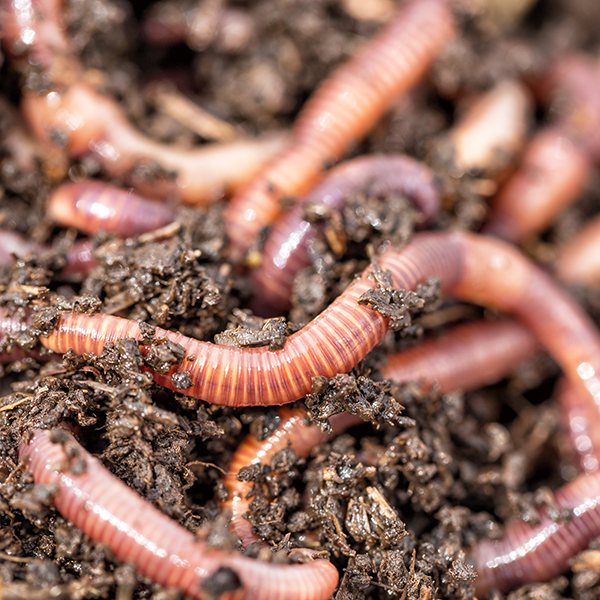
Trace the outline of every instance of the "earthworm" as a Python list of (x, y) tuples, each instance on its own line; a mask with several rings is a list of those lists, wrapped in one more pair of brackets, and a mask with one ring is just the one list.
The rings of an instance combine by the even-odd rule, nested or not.
[[(427, 340), (415, 346), (391, 355), (382, 369), (384, 376), (399, 383), (411, 381), (437, 382), (441, 393), (459, 389), (468, 390), (492, 383), (502, 377), (515, 365), (537, 349), (537, 340), (527, 329), (514, 321), (503, 320), (499, 321), (481, 321), (457, 326), (438, 338)], [(249, 509), (250, 500), (248, 496), (253, 483), (238, 480), (237, 475), (242, 467), (260, 463), (268, 464), (272, 456), (290, 444), (299, 457), (307, 457), (315, 446), (340, 433), (349, 427), (364, 422), (358, 417), (343, 412), (330, 418), (332, 432), (328, 434), (315, 425), (305, 424), (306, 412), (303, 408), (289, 409), (284, 407), (280, 409), (280, 423), (277, 429), (263, 441), (258, 441), (253, 435), (248, 435), (236, 451), (229, 465), (227, 474), (223, 481), (231, 494), (222, 507), (231, 512), (231, 530), (236, 533), (245, 547), (259, 538), (252, 531), (252, 526), (243, 516)]]
[[(58, 133), (64, 138), (62, 146), (76, 157), (93, 156), (114, 176), (130, 180), (133, 185), (148, 194), (173, 195), (187, 203), (206, 204), (219, 199), (226, 190), (248, 180), (282, 145), (282, 138), (278, 136), (186, 149), (156, 142), (135, 129), (120, 106), (111, 98), (104, 96), (85, 80), (83, 67), (77, 60), (60, 22), (60, 10), (62, 3), (56, 0), (40, 0), (22, 3), (2, 0), (2, 24), (5, 47), (17, 61), (25, 57), (59, 86), (43, 93), (26, 93), (22, 100), (23, 114), (36, 137), (52, 147)], [(157, 164), (167, 175), (151, 181), (146, 176), (135, 173), (137, 167), (144, 165), (154, 168)]]
[(223, 504), (223, 509), (231, 512), (230, 528), (240, 539), (244, 548), (259, 538), (252, 532), (252, 525), (242, 516), (248, 511), (250, 500), (248, 496), (253, 483), (238, 480), (237, 476), (241, 468), (260, 463), (268, 464), (273, 455), (291, 445), (299, 457), (307, 457), (315, 446), (340, 433), (349, 427), (364, 422), (358, 417), (344, 412), (330, 417), (331, 433), (325, 432), (315, 425), (305, 425), (306, 410), (302, 408), (290, 409), (282, 407), (279, 414), (280, 422), (276, 430), (264, 440), (259, 441), (252, 435), (248, 435), (235, 452), (229, 465), (223, 482), (229, 491), (229, 497)]
[[(418, 233), (401, 253), (389, 249), (379, 257), (380, 268), (390, 271), (395, 287), (410, 290), (430, 277), (440, 278), (442, 293), (511, 313), (529, 327), (583, 394), (594, 396), (596, 383), (600, 386), (596, 371), (600, 366), (600, 336), (590, 318), (549, 276), (530, 262), (516, 249), (503, 241), (463, 232)], [(283, 404), (302, 398), (311, 391), (313, 376), (330, 377), (350, 370), (381, 340), (388, 328), (388, 319), (356, 301), (374, 285), (369, 267), (323, 312), (304, 328), (289, 337), (283, 349), (271, 352), (266, 348), (235, 348), (195, 340), (156, 327), (156, 336), (180, 344), (187, 354), (182, 364), (173, 366), (166, 374), (152, 373), (156, 382), (170, 389), (177, 389), (171, 377), (176, 372), (188, 373), (192, 385), (184, 390), (186, 394), (209, 402), (235, 406)], [(70, 349), (77, 353), (100, 353), (105, 344), (126, 337), (141, 339), (139, 323), (107, 315), (87, 315), (64, 312), (52, 333), (40, 340), (48, 349), (63, 353)]]
[(559, 400), (561, 419), (577, 465), (585, 473), (591, 473), (598, 470), (600, 457), (600, 416), (598, 405), (592, 402), (586, 397), (567, 380), (562, 377), (557, 386), (557, 396)]
[(89, 234), (94, 234), (101, 230), (113, 233), (123, 237), (128, 237), (151, 231), (174, 221), (176, 212), (171, 205), (161, 202), (150, 200), (136, 194), (131, 191), (116, 187), (104, 182), (91, 180), (85, 180), (80, 182), (62, 184), (51, 195), (47, 204), (47, 214), (59, 224), (66, 227), (74, 227), (80, 231)]
[(600, 217), (595, 217), (586, 225), (566, 244), (559, 249), (559, 254), (554, 265), (555, 272), (560, 279), (566, 283), (592, 286), (597, 285), (600, 280)]
[(389, 356), (386, 364), (380, 367), (384, 377), (397, 382), (412, 381), (422, 381), (428, 384), (437, 383), (442, 393), (458, 389), (466, 390), (475, 389), (492, 383), (503, 377), (513, 366), (531, 356), (538, 348), (538, 341), (527, 328), (515, 321), (507, 320), (481, 321), (459, 325), (445, 332), (441, 336), (429, 339)]
[(364, 191), (372, 196), (385, 196), (394, 193), (401, 193), (414, 201), (426, 220), (431, 219), (438, 211), (440, 200), (432, 172), (423, 164), (406, 156), (398, 155), (372, 155), (357, 158), (341, 164), (331, 170), (323, 181), (296, 204), (293, 208), (278, 219), (266, 241), (262, 253), (262, 263), (252, 271), (253, 286), (259, 296), (256, 303), (261, 314), (281, 312), (288, 308), (294, 279), (299, 271), (310, 264), (309, 253), (309, 244), (323, 224), (309, 222), (303, 217), (308, 204), (319, 204), (340, 212), (352, 191)]
[[(52, 443), (52, 433), (35, 429), (29, 443), (21, 442), (19, 453), (22, 460), (29, 459), (28, 467), (36, 484), (55, 484), (58, 490), (51, 500), (62, 515), (98, 543), (106, 545), (119, 560), (134, 563), (137, 571), (163, 586), (179, 588), (187, 597), (200, 599), (211, 597), (206, 580), (225, 571), (231, 584), (219, 598), (267, 600), (282, 600), (287, 597), (302, 600), (327, 600), (335, 589), (338, 579), (337, 569), (327, 561), (317, 560), (308, 564), (280, 565), (265, 563), (212, 548), (195, 537), (193, 533), (177, 524), (123, 483), (65, 432), (61, 437), (66, 438), (70, 456), (76, 456), (78, 467), (84, 460), (85, 470), (68, 468), (69, 458), (62, 444)], [(65, 465), (64, 470), (57, 470), (58, 465)]]
[(415, 84), (454, 33), (455, 27), (453, 15), (445, 0), (413, 0), (399, 10), (387, 26), (352, 58), (338, 69), (316, 90), (300, 113), (293, 126), (290, 143), (253, 181), (247, 188), (235, 196), (227, 207), (225, 216), (231, 239), (231, 257), (238, 261), (263, 228), (273, 222), (281, 212), (280, 199), (302, 194), (314, 183), (326, 165), (337, 161), (350, 144), (364, 135), (398, 96)]
[[(50, 248), (26, 238), (22, 235), (16, 232), (10, 230), (0, 229), (0, 266), (9, 266), (13, 264), (15, 255), (18, 258), (24, 258), (49, 251)], [(77, 274), (84, 274), (96, 265), (92, 255), (92, 245), (90, 241), (86, 239), (76, 240), (68, 251), (66, 256), (67, 264), (61, 273), (65, 276), (69, 276)]]
[(552, 100), (555, 124), (541, 129), (531, 141), (526, 150), (520, 167), (495, 198), (493, 210), (483, 231), (511, 241), (518, 241), (531, 234), (541, 231), (566, 207), (580, 196), (590, 176), (593, 162), (600, 160), (600, 68), (598, 62), (582, 55), (566, 56), (551, 67), (537, 88), (547, 101)]
[(556, 125), (544, 128), (533, 137), (526, 149), (518, 169), (501, 189), (493, 203), (493, 208), (482, 231), (510, 241), (518, 242), (528, 235), (541, 231), (565, 208), (571, 204), (582, 192), (591, 173), (592, 165), (589, 157), (578, 144), (573, 142), (564, 126)]
[(507, 162), (517, 155), (524, 143), (532, 110), (532, 103), (530, 95), (524, 85), (514, 80), (504, 80), (489, 91), (474, 100), (470, 105), (463, 116), (449, 131), (448, 138), (454, 165), (465, 172), (497, 173), (498, 170), (506, 167)]
[(484, 597), (488, 591), (495, 589), (506, 592), (523, 583), (547, 581), (566, 570), (570, 559), (586, 547), (600, 532), (600, 472), (592, 474), (581, 475), (572, 482), (560, 488), (555, 494), (556, 505), (562, 509), (567, 508), (572, 511), (571, 518), (565, 522), (558, 523), (550, 519), (544, 510), (539, 510), (541, 523), (536, 526), (530, 526), (521, 521), (512, 522), (507, 526), (502, 540), (495, 542), (487, 540), (480, 541), (473, 550), (472, 555), (477, 568), (478, 576), (474, 583), (478, 597)]

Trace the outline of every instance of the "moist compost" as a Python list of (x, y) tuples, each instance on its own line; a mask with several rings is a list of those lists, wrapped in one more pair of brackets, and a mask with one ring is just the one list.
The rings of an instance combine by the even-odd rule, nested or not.
[[(370, 263), (377, 285), (362, 301), (392, 319), (393, 327), (381, 344), (349, 374), (314, 379), (312, 392), (303, 402), (311, 419), (326, 429), (329, 417), (344, 410), (361, 416), (365, 423), (315, 449), (308, 459), (299, 458), (291, 447), (280, 451), (268, 463), (241, 469), (240, 478), (253, 483), (248, 520), (270, 549), (253, 543), (244, 553), (276, 561), (303, 561), (302, 548), (310, 548), (333, 561), (342, 575), (335, 599), (467, 600), (474, 597), (468, 551), (481, 537), (501, 538), (503, 522), (516, 517), (535, 524), (540, 505), (558, 522), (570, 516), (555, 508), (551, 491), (577, 475), (561, 440), (556, 409), (549, 400), (559, 370), (547, 356), (534, 357), (501, 383), (475, 392), (446, 394), (417, 382), (399, 385), (384, 379), (379, 370), (391, 350), (405, 347), (448, 324), (482, 315), (482, 310), (440, 300), (437, 281), (429, 281), (413, 293), (394, 289), (377, 264), (377, 253), (390, 244), (401, 249), (421, 224), (420, 216), (405, 197), (372, 198), (366, 190), (355, 190), (341, 213), (309, 207), (308, 219), (325, 223), (322, 234), (311, 246), (311, 266), (298, 274), (289, 315), (265, 321), (246, 309), (253, 290), (244, 271), (226, 261), (227, 242), (221, 204), (208, 208), (179, 208), (176, 224), (126, 241), (101, 233), (92, 238), (96, 267), (83, 277), (66, 274), (67, 254), (79, 236), (48, 221), (44, 207), (51, 188), (64, 179), (107, 178), (96, 160), (44, 155), (23, 129), (17, 108), (22, 88), (43, 87), (43, 82), (16, 70), (7, 56), (0, 57), (0, 225), (47, 247), (0, 272), (0, 306), (27, 323), (7, 341), (34, 352), (0, 368), (0, 593), (5, 600), (108, 598), (174, 600), (182, 594), (153, 584), (75, 528), (52, 507), (53, 485), (36, 485), (18, 460), (18, 444), (31, 428), (54, 429), (67, 422), (83, 445), (128, 485), (176, 521), (216, 547), (241, 549), (219, 507), (228, 492), (221, 481), (231, 456), (248, 433), (262, 440), (280, 424), (277, 407), (240, 409), (208, 405), (184, 394), (192, 382), (185, 372), (178, 374), (175, 393), (157, 386), (144, 366), (162, 373), (185, 360), (183, 348), (155, 337), (155, 326), (228, 345), (284, 347), (286, 337), (318, 315)], [(188, 96), (236, 133), (257, 134), (289, 128), (302, 104), (321, 81), (378, 30), (395, 4), (390, 0), (261, 0), (254, 2), (231, 0), (132, 2), (105, 0), (68, 0), (63, 18), (85, 65), (119, 101), (134, 124), (157, 140), (191, 146), (207, 140), (157, 101), (157, 89)], [(426, 82), (398, 103), (349, 156), (374, 152), (403, 152), (434, 165), (445, 202), (435, 227), (477, 230), (488, 209), (479, 173), (456, 173), (444, 136), (455, 117), (455, 99), (485, 90), (506, 77), (530, 78), (570, 48), (598, 54), (600, 13), (594, 1), (538, 0), (523, 15), (500, 18), (467, 3), (457, 8), (463, 34), (444, 51)], [(144, 357), (133, 339), (107, 345), (100, 356), (53, 355), (39, 348), (37, 338), (52, 329), (63, 310), (92, 314), (99, 311), (144, 322), (144, 342), (152, 347)], [(570, 572), (549, 582), (524, 586), (508, 595), (513, 600), (590, 600), (600, 597), (600, 540), (574, 559)], [(591, 184), (584, 197), (542, 236), (528, 241), (526, 250), (540, 263), (550, 263), (557, 243), (571, 236), (599, 204), (598, 186)], [(236, 589), (240, 583), (234, 572), (223, 568), (203, 583), (209, 598)], [(599, 323), (600, 305), (594, 290), (573, 290)], [(84, 468), (57, 428), (54, 439), (65, 445), (72, 472)], [(169, 25), (161, 40), (151, 38), (158, 19)]]

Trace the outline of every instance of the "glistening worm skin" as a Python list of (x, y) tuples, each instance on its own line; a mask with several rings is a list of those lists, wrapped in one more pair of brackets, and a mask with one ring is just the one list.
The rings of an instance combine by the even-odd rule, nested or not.
[[(455, 327), (439, 338), (428, 340), (391, 356), (382, 370), (386, 377), (399, 383), (409, 381), (437, 382), (442, 393), (459, 389), (467, 390), (495, 382), (502, 377), (515, 365), (537, 349), (537, 340), (526, 328), (513, 321), (502, 320), (494, 322), (481, 321)], [(272, 456), (290, 444), (300, 457), (307, 457), (313, 448), (353, 425), (362, 423), (361, 418), (344, 413), (333, 416), (330, 420), (332, 434), (324, 433), (318, 426), (305, 424), (306, 412), (303, 408), (291, 409), (281, 408), (280, 413), (280, 425), (266, 440), (258, 441), (253, 435), (248, 435), (233, 456), (223, 481), (230, 493), (228, 500), (222, 505), (224, 509), (231, 511), (231, 530), (236, 533), (245, 547), (259, 538), (252, 531), (252, 526), (243, 516), (249, 509), (250, 500), (248, 496), (253, 484), (246, 481), (238, 481), (237, 476), (241, 468), (258, 463), (268, 464)]]
[[(381, 268), (390, 271), (395, 287), (411, 290), (430, 277), (439, 277), (443, 293), (512, 314), (530, 328), (572, 381), (590, 401), (595, 401), (593, 395), (600, 382), (596, 374), (600, 368), (600, 336), (590, 318), (550, 277), (507, 243), (483, 236), (459, 232), (421, 233), (400, 253), (389, 250), (380, 256)], [(311, 391), (313, 378), (349, 372), (381, 339), (388, 329), (387, 318), (356, 302), (364, 292), (374, 285), (367, 268), (361, 278), (356, 280), (327, 309), (301, 330), (289, 337), (283, 349), (271, 352), (266, 348), (235, 348), (202, 342), (158, 328), (155, 335), (179, 344), (186, 350), (186, 358), (165, 374), (152, 373), (156, 383), (175, 390), (171, 375), (176, 372), (188, 372), (193, 384), (183, 392), (209, 402), (233, 406), (283, 404), (302, 398)], [(46, 347), (57, 352), (100, 353), (106, 343), (127, 337), (140, 338), (140, 328), (136, 322), (111, 316), (64, 313), (49, 336), (40, 340)]]
[(568, 522), (559, 524), (551, 520), (544, 511), (540, 511), (541, 524), (533, 527), (520, 521), (512, 522), (507, 526), (502, 540), (498, 542), (482, 541), (476, 546), (472, 554), (478, 574), (475, 584), (477, 596), (481, 598), (490, 590), (495, 589), (506, 592), (523, 583), (547, 581), (566, 570), (569, 560), (579, 552), (587, 547), (590, 542), (600, 534), (600, 472), (589, 475), (581, 475), (571, 483), (560, 488), (555, 495), (557, 505), (561, 508), (571, 508), (572, 516)]
[(128, 237), (154, 230), (174, 221), (176, 213), (173, 207), (164, 203), (147, 199), (128, 190), (121, 189), (100, 181), (86, 180), (81, 182), (64, 184), (58, 187), (49, 198), (47, 209), (49, 216), (62, 226), (75, 228), (87, 234), (94, 234), (101, 230), (113, 233), (123, 237)]
[(569, 284), (577, 284), (595, 286), (600, 282), (600, 217), (595, 217), (574, 236), (570, 242), (560, 248), (559, 255), (554, 266), (557, 276), (563, 281)]
[(445, 0), (412, 0), (409, 4), (401, 8), (384, 29), (317, 89), (299, 115), (294, 125), (289, 146), (270, 162), (248, 188), (233, 198), (226, 211), (226, 219), (232, 245), (232, 259), (239, 260), (263, 227), (275, 221), (281, 211), (280, 198), (304, 193), (314, 182), (326, 165), (338, 161), (341, 155), (352, 142), (362, 137), (382, 115), (394, 99), (415, 84), (454, 33), (454, 18)]
[[(92, 155), (114, 176), (131, 179), (131, 183), (146, 193), (162, 196), (171, 194), (189, 204), (206, 204), (219, 199), (226, 190), (247, 181), (281, 147), (282, 141), (280, 136), (262, 140), (244, 140), (228, 144), (208, 145), (190, 150), (159, 143), (147, 137), (132, 126), (125, 113), (114, 99), (102, 95), (85, 81), (83, 66), (78, 61), (61, 24), (62, 1), (54, 0), (33, 0), (31, 4), (7, 0), (0, 0), (3, 43), (7, 52), (30, 68), (32, 64), (39, 68), (47, 80), (59, 84), (57, 90), (52, 89), (39, 95), (31, 92), (24, 95), (22, 102), (23, 113), (36, 137), (52, 147), (52, 140), (58, 132), (64, 135), (66, 149), (76, 157)], [(158, 165), (169, 174), (165, 179), (150, 181), (135, 175), (135, 167), (141, 165)]]
[(28, 466), (36, 484), (55, 484), (59, 490), (52, 500), (60, 513), (95, 541), (107, 545), (116, 557), (125, 562), (133, 562), (138, 572), (167, 587), (177, 587), (189, 598), (204, 599), (211, 596), (202, 583), (221, 568), (231, 569), (240, 583), (240, 588), (220, 595), (219, 599), (252, 600), (327, 600), (337, 586), (338, 572), (330, 562), (318, 560), (304, 565), (277, 565), (261, 562), (212, 548), (195, 538), (194, 534), (174, 522), (124, 484), (74, 440), (68, 442), (86, 464), (85, 471), (76, 475), (69, 471), (57, 471), (57, 465), (69, 464), (62, 445), (52, 443), (49, 431), (36, 430), (29, 444), (21, 443), (20, 459), (29, 458)]
[(260, 297), (257, 303), (263, 314), (267, 312), (283, 312), (288, 308), (294, 279), (299, 271), (310, 264), (308, 246), (320, 225), (310, 223), (303, 218), (306, 205), (312, 203), (324, 205), (336, 211), (342, 210), (349, 194), (354, 191), (366, 190), (371, 196), (383, 196), (393, 193), (401, 193), (413, 200), (426, 219), (431, 219), (438, 211), (440, 200), (432, 172), (423, 164), (406, 156), (390, 155), (372, 155), (351, 160), (336, 167), (329, 172), (324, 181), (308, 194), (293, 208), (278, 219), (264, 246), (262, 264), (252, 272), (253, 285)]
[(576, 388), (564, 378), (559, 381), (557, 388), (557, 396), (559, 400), (561, 419), (567, 438), (570, 443), (576, 465), (585, 473), (592, 473), (598, 470), (600, 463), (600, 413), (596, 404), (591, 402)]

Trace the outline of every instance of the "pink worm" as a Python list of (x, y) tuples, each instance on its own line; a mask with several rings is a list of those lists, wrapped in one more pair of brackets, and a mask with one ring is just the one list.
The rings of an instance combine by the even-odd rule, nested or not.
[[(589, 388), (598, 380), (596, 374), (600, 366), (600, 337), (593, 323), (583, 310), (543, 272), (508, 244), (482, 236), (459, 232), (419, 233), (400, 254), (390, 250), (380, 256), (380, 267), (390, 271), (395, 286), (409, 290), (430, 277), (439, 277), (444, 293), (513, 314), (529, 327), (562, 367), (565, 373), (586, 397), (590, 396)], [(175, 390), (171, 377), (176, 372), (188, 372), (193, 384), (184, 393), (211, 402), (228, 405), (284, 404), (302, 398), (311, 391), (313, 377), (346, 373), (364, 357), (382, 338), (388, 327), (387, 318), (356, 302), (373, 284), (368, 268), (333, 304), (303, 329), (289, 337), (283, 349), (272, 352), (265, 348), (234, 348), (202, 342), (157, 327), (157, 338), (166, 338), (183, 346), (187, 355), (182, 364), (174, 366), (165, 374), (153, 373), (155, 382)], [(55, 352), (100, 353), (106, 343), (126, 337), (141, 338), (139, 324), (113, 316), (64, 313), (53, 332), (40, 341)]]
[(559, 213), (574, 202), (582, 193), (591, 174), (594, 161), (600, 160), (600, 67), (597, 61), (583, 55), (572, 55), (564, 58), (554, 65), (538, 87), (546, 102), (559, 95), (566, 105), (555, 124), (544, 128), (534, 136), (526, 150), (520, 167), (495, 198), (493, 210), (483, 231), (514, 242), (541, 231), (550, 224)]
[(176, 212), (172, 206), (164, 203), (147, 199), (134, 193), (130, 190), (125, 190), (100, 181), (87, 180), (76, 183), (67, 183), (60, 186), (50, 196), (47, 206), (48, 215), (62, 226), (73, 227), (87, 234), (94, 234), (101, 230), (125, 237), (129, 237), (157, 229), (175, 220)]
[(350, 192), (363, 190), (374, 196), (386, 196), (394, 193), (406, 195), (414, 202), (427, 221), (438, 212), (440, 200), (432, 172), (418, 161), (405, 156), (389, 155), (373, 155), (358, 158), (339, 165), (327, 173), (325, 180), (296, 204), (293, 208), (278, 219), (264, 246), (262, 264), (252, 272), (253, 286), (259, 296), (256, 303), (259, 314), (284, 312), (288, 307), (294, 279), (299, 271), (310, 264), (309, 253), (309, 244), (322, 225), (304, 220), (304, 214), (307, 204), (320, 204), (337, 211), (342, 211)]
[[(441, 393), (459, 389), (472, 389), (495, 382), (502, 377), (515, 365), (537, 349), (537, 340), (527, 329), (513, 321), (485, 322), (481, 321), (455, 327), (441, 337), (429, 340), (392, 355), (382, 369), (384, 376), (397, 382), (420, 381), (430, 384), (437, 382)], [(343, 412), (330, 418), (332, 433), (328, 434), (315, 425), (306, 425), (306, 411), (302, 408), (293, 409), (281, 408), (280, 413), (280, 425), (266, 440), (258, 441), (253, 435), (248, 435), (233, 456), (223, 481), (230, 493), (228, 500), (223, 504), (223, 509), (231, 512), (231, 528), (246, 546), (258, 539), (252, 530), (252, 525), (243, 517), (249, 510), (251, 483), (236, 479), (240, 469), (258, 463), (268, 464), (273, 455), (291, 445), (299, 457), (307, 457), (314, 447), (341, 433), (349, 427), (364, 422), (358, 417)]]
[(594, 474), (582, 475), (556, 492), (555, 499), (559, 508), (569, 508), (572, 512), (571, 518), (565, 523), (557, 523), (551, 520), (544, 511), (540, 511), (541, 524), (533, 527), (520, 521), (512, 522), (507, 526), (502, 541), (480, 541), (471, 554), (476, 564), (478, 575), (475, 586), (478, 597), (484, 597), (488, 591), (495, 589), (506, 592), (525, 582), (539, 582), (546, 581), (566, 570), (570, 559), (583, 549), (600, 534), (600, 472)]
[(390, 106), (393, 101), (417, 82), (454, 33), (454, 16), (444, 0), (414, 0), (400, 8), (389, 24), (351, 59), (336, 71), (317, 89), (300, 113), (293, 127), (290, 143), (262, 172), (247, 189), (234, 197), (228, 207), (225, 216), (232, 243), (232, 259), (239, 260), (263, 228), (276, 220), (281, 212), (280, 199), (304, 193), (318, 178), (325, 165), (338, 161), (349, 145), (364, 135)]
[[(17, 61), (27, 59), (27, 66), (36, 65), (48, 80), (58, 84), (56, 88), (39, 95), (32, 93), (25, 94), (22, 101), (23, 113), (36, 137), (53, 148), (52, 135), (61, 132), (66, 138), (66, 147), (71, 154), (78, 157), (92, 155), (114, 176), (125, 178), (130, 177), (133, 184), (147, 193), (159, 196), (173, 195), (189, 204), (207, 204), (220, 199), (225, 191), (246, 181), (281, 147), (282, 141), (279, 136), (261, 140), (243, 140), (226, 144), (213, 144), (189, 150), (156, 142), (135, 129), (114, 99), (104, 96), (85, 80), (83, 67), (77, 59), (61, 23), (62, 2), (58, 0), (35, 0), (24, 2), (0, 0), (1, 20), (4, 46)], [(135, 174), (135, 167), (143, 165), (160, 165), (170, 175), (158, 181), (149, 181)]]
[(68, 458), (62, 446), (51, 442), (51, 434), (47, 431), (35, 430), (29, 443), (22, 442), (20, 449), (21, 460), (29, 459), (28, 467), (36, 484), (55, 484), (59, 489), (52, 501), (61, 514), (95, 541), (107, 545), (119, 560), (134, 563), (139, 573), (166, 587), (175, 587), (191, 598), (205, 599), (211, 596), (203, 586), (204, 581), (223, 568), (230, 569), (240, 584), (239, 589), (220, 595), (221, 599), (252, 600), (327, 600), (335, 589), (338, 579), (337, 570), (330, 562), (320, 560), (300, 565), (278, 565), (261, 562), (212, 548), (195, 537), (193, 533), (175, 523), (119, 480), (72, 438), (69, 442), (79, 458), (85, 460), (86, 468), (81, 474), (74, 474), (68, 469), (61, 470), (60, 465), (68, 465)]
[[(0, 266), (9, 266), (13, 264), (15, 257), (20, 258), (24, 258), (46, 252), (49, 248), (35, 242), (27, 239), (22, 235), (13, 231), (7, 230), (0, 230)], [(67, 264), (62, 273), (65, 276), (85, 273), (96, 265), (95, 261), (92, 257), (92, 245), (89, 240), (83, 239), (75, 242), (67, 254)]]

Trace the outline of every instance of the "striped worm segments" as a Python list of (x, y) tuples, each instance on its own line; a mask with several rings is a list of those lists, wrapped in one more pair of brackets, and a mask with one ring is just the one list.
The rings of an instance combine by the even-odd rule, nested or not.
[[(396, 288), (411, 289), (431, 276), (440, 278), (443, 293), (513, 314), (531, 329), (577, 387), (589, 398), (600, 385), (596, 373), (600, 366), (600, 337), (589, 317), (550, 277), (520, 254), (518, 250), (503, 242), (468, 232), (419, 233), (402, 252), (386, 251), (380, 258), (380, 267), (390, 271)], [(156, 336), (180, 344), (186, 350), (186, 359), (165, 374), (153, 373), (155, 382), (175, 390), (172, 378), (173, 372), (188, 372), (193, 385), (183, 391), (187, 394), (210, 402), (234, 406), (283, 404), (302, 398), (311, 391), (313, 377), (346, 373), (364, 357), (381, 339), (387, 330), (387, 320), (369, 308), (356, 303), (361, 295), (374, 285), (368, 268), (333, 304), (301, 330), (289, 337), (283, 349), (271, 352), (266, 348), (232, 348), (198, 341), (157, 327)], [(107, 342), (127, 337), (140, 338), (139, 324), (113, 316), (64, 313), (53, 331), (41, 342), (55, 352), (100, 353)]]
[(79, 459), (84, 460), (86, 466), (82, 473), (75, 474), (69, 470), (58, 471), (56, 466), (70, 464), (62, 445), (51, 442), (52, 433), (36, 429), (30, 442), (21, 444), (19, 457), (29, 459), (28, 467), (37, 484), (55, 484), (58, 489), (52, 500), (59, 512), (95, 541), (107, 545), (117, 558), (125, 562), (134, 562), (137, 571), (164, 586), (178, 588), (191, 598), (202, 599), (213, 597), (203, 583), (208, 578), (227, 568), (229, 582), (233, 584), (218, 598), (236, 600), (327, 600), (335, 589), (338, 579), (337, 569), (329, 562), (320, 560), (300, 565), (278, 565), (261, 562), (212, 548), (166, 516), (113, 475), (94, 457), (69, 436), (68, 443)]
[(246, 189), (234, 197), (227, 208), (225, 216), (231, 238), (233, 260), (239, 260), (256, 238), (261, 229), (275, 220), (281, 212), (280, 199), (304, 193), (315, 182), (325, 165), (337, 162), (350, 144), (364, 135), (389, 107), (392, 101), (415, 84), (454, 33), (454, 18), (445, 0), (413, 0), (400, 8), (389, 24), (351, 59), (336, 71), (316, 90), (300, 113), (293, 127), (290, 143), (255, 179)]

